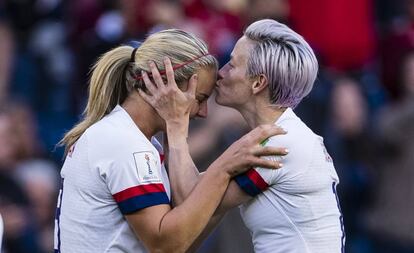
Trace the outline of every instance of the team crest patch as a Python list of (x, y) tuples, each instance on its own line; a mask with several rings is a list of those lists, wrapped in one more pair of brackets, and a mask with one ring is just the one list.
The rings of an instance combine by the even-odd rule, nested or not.
[(133, 153), (135, 164), (137, 171), (138, 177), (140, 182), (145, 183), (157, 183), (161, 182), (161, 178), (158, 172), (158, 162), (156, 158), (156, 157), (152, 151), (145, 151), (141, 152), (137, 152)]

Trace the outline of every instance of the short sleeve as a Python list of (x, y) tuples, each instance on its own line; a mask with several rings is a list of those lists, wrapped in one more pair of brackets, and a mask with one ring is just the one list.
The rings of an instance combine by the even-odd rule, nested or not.
[[(241, 189), (249, 195), (253, 197), (261, 193), (266, 190), (269, 186), (273, 184), (274, 179), (276, 170), (264, 168), (253, 168), (248, 171), (235, 177), (234, 179)], [(267, 159), (278, 159), (275, 157), (267, 157)]]
[(243, 174), (236, 176), (235, 179), (236, 182), (242, 190), (251, 196), (255, 196), (266, 190), (269, 186), (269, 185), (262, 177), (257, 171), (256, 169), (250, 169), (249, 171)]
[[(261, 193), (266, 190), (269, 186), (274, 184), (278, 175), (279, 169), (278, 170), (263, 168), (253, 168), (243, 174), (238, 175), (234, 179), (241, 189), (249, 195), (253, 197)], [(261, 143), (261, 145), (266, 146), (277, 146), (272, 138)], [(268, 156), (264, 158), (269, 160), (280, 161), (282, 158), (275, 156)]]
[(170, 204), (170, 201), (163, 183), (161, 173), (161, 163), (159, 153), (154, 150), (150, 150), (131, 153), (114, 162), (109, 168), (107, 172), (106, 182), (111, 193), (123, 215), (132, 213), (147, 207), (163, 204)]

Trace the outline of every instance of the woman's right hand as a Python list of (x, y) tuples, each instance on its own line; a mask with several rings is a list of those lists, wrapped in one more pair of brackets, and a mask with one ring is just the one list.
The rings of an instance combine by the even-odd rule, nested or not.
[(254, 167), (260, 167), (272, 169), (278, 169), (282, 167), (282, 163), (278, 161), (269, 160), (261, 156), (285, 156), (288, 152), (286, 148), (265, 146), (262, 146), (261, 143), (271, 137), (277, 135), (286, 134), (287, 132), (281, 128), (275, 125), (261, 125), (252, 130), (230, 146), (212, 165), (218, 169), (223, 169), (232, 177), (241, 174)]
[(148, 94), (141, 90), (138, 90), (142, 98), (154, 108), (155, 108), (158, 113), (167, 123), (172, 122), (180, 122), (184, 119), (188, 120), (191, 107), (196, 101), (195, 94), (197, 83), (197, 75), (195, 74), (190, 78), (187, 91), (181, 91), (178, 87), (174, 77), (174, 71), (170, 59), (166, 57), (164, 60), (165, 70), (167, 81), (165, 84), (161, 76), (161, 75), (154, 62), (149, 63), (149, 65), (154, 82), (151, 81), (146, 72), (142, 73), (143, 78), (146, 88), (152, 94)]

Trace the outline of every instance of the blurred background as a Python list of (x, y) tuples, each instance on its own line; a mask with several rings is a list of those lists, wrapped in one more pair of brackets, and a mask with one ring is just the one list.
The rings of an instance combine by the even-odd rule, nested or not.
[[(304, 36), (318, 55), (320, 66), (318, 79), (312, 92), (295, 111), (316, 133), (324, 137), (327, 148), (334, 160), (341, 182), (338, 189), (345, 223), (348, 253), (414, 252), (414, 0), (189, 0), (70, 0), (0, 0), (0, 211), (4, 221), (3, 253), (53, 252), (53, 240), (54, 214), (59, 184), (59, 173), (63, 160), (63, 149), (55, 146), (60, 139), (79, 119), (86, 102), (88, 75), (91, 66), (100, 54), (121, 43), (143, 39), (147, 33), (171, 27), (180, 28), (194, 33), (208, 42), (211, 51), (223, 65), (228, 59), (233, 46), (246, 26), (257, 19), (271, 18), (285, 23)], [(217, 106), (210, 98), (209, 118), (191, 122), (190, 144), (193, 156), (200, 170), (204, 169), (233, 142), (249, 130), (236, 111)], [(243, 227), (237, 208), (229, 213), (218, 228), (198, 252), (253, 252), (248, 231)]]

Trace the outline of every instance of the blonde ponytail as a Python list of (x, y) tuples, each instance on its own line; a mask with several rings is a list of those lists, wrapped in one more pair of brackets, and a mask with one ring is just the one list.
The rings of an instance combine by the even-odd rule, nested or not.
[(101, 119), (113, 110), (116, 105), (122, 103), (128, 95), (128, 90), (125, 77), (127, 68), (130, 63), (130, 59), (133, 48), (128, 46), (120, 46), (106, 53), (97, 61), (92, 70), (92, 75), (90, 80), (89, 95), (86, 108), (83, 114), (83, 120), (65, 134), (64, 138), (58, 144), (65, 147), (65, 153), (67, 153), (68, 149), (74, 144), (85, 131), (89, 127)]
[(184, 31), (176, 29), (169, 29), (152, 34), (138, 47), (135, 54), (132, 54), (134, 48), (127, 46), (120, 46), (104, 54), (94, 66), (90, 82), (89, 95), (87, 106), (83, 114), (83, 120), (66, 134), (59, 144), (66, 147), (66, 154), (70, 147), (74, 144), (85, 131), (89, 127), (101, 119), (107, 114), (110, 113), (117, 104), (122, 104), (130, 92), (145, 87), (142, 80), (139, 77), (141, 71), (149, 72), (148, 61), (153, 61), (162, 71), (164, 66), (163, 61), (165, 56), (170, 58), (174, 66), (181, 66), (174, 71), (175, 79), (178, 85), (189, 80), (192, 75), (200, 68), (211, 68), (217, 70), (218, 66), (217, 60), (213, 56), (208, 53), (208, 49), (205, 42), (193, 35)]

